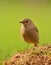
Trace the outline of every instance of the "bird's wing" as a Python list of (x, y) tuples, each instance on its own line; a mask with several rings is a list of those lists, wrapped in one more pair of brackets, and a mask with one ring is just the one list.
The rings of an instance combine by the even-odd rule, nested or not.
[(39, 42), (39, 33), (38, 29), (33, 27), (33, 28), (28, 31), (27, 30), (27, 35), (31, 42)]
[(39, 32), (38, 28), (34, 25), (33, 29), (37, 32)]

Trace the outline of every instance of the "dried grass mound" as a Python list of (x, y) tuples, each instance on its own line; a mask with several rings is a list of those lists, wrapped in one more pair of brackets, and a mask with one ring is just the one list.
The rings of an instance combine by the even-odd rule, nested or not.
[(11, 58), (4, 62), (3, 65), (51, 65), (51, 44), (49, 45), (41, 46), (36, 48), (30, 49), (26, 51), (21, 53), (17, 53)]

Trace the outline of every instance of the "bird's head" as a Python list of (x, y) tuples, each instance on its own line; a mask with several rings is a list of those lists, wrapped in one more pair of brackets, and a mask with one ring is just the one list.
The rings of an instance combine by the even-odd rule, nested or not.
[(32, 24), (32, 23), (31, 19), (27, 18), (26, 18), (21, 21), (19, 22), (21, 23), (25, 26), (30, 25), (28, 24)]

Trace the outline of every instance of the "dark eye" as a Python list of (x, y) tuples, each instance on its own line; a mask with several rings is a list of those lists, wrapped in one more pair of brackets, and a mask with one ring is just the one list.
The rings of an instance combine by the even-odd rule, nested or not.
[(28, 21), (25, 22), (28, 23)]

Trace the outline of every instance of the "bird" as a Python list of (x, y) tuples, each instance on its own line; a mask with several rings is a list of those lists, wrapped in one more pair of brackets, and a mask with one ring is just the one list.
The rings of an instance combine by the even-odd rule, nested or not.
[(31, 43), (35, 46), (33, 47), (37, 47), (39, 42), (39, 31), (35, 24), (33, 22), (30, 18), (26, 18), (24, 19), (18, 23), (22, 23), (20, 30), (21, 35), (25, 42), (26, 42), (29, 44)]

